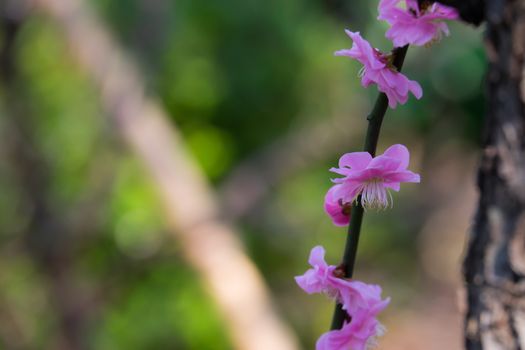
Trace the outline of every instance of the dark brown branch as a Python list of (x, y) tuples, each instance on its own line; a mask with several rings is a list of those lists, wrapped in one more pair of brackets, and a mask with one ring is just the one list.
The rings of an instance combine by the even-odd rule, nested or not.
[(470, 235), (467, 255), (464, 261), (464, 275), (467, 291), (468, 308), (465, 322), (466, 348), (470, 350), (495, 349), (521, 349), (525, 335), (524, 319), (525, 299), (525, 84), (525, 6), (523, 1), (500, 0), (487, 0), (488, 9), (486, 46), (489, 63), (487, 79), (487, 112), (482, 156), (478, 177), (478, 183), (480, 195), (477, 212)]
[[(353, 274), (357, 251), (362, 221), (364, 213), (364, 209), (361, 203), (361, 197), (358, 198), (352, 207), (350, 222), (348, 228), (346, 241), (342, 261), (338, 268), (341, 270), (346, 278), (351, 278)], [(363, 151), (370, 153), (373, 157), (375, 156), (380, 132), (383, 120), (388, 108), (388, 100), (386, 94), (380, 93), (377, 98), (373, 109), (367, 118), (368, 122), (367, 132)], [(341, 329), (348, 316), (340, 303), (337, 303), (335, 309), (331, 325), (331, 329)], [(408, 45), (401, 48), (397, 48), (393, 50), (394, 59), (393, 63), (396, 68), (401, 71), (408, 48)]]

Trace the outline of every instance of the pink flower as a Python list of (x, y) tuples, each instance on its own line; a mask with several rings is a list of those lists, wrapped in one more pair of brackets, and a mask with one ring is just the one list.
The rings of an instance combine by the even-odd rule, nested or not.
[(337, 267), (328, 265), (324, 259), (325, 251), (322, 246), (316, 246), (311, 251), (308, 262), (312, 267), (312, 269), (307, 270), (304, 275), (294, 277), (297, 283), (307, 294), (320, 293), (324, 293), (333, 298), (337, 298), (339, 296), (339, 292), (336, 286), (336, 277), (332, 274)]
[(369, 308), (381, 301), (381, 288), (376, 285), (370, 285), (359, 281), (344, 279), (336, 275), (336, 266), (332, 265), (328, 265), (324, 259), (325, 251), (322, 246), (316, 246), (311, 251), (310, 256), (308, 261), (312, 268), (308, 270), (301, 276), (296, 276), (295, 279), (298, 285), (308, 294), (321, 293), (325, 294), (343, 304), (343, 308), (350, 314), (362, 308)]
[(365, 40), (360, 36), (359, 32), (353, 32), (346, 30), (347, 35), (354, 41), (351, 49), (346, 49), (334, 52), (336, 56), (347, 56), (356, 59), (364, 66), (360, 74), (362, 86), (366, 88), (373, 83), (377, 84), (379, 91), (387, 94), (390, 108), (395, 108), (398, 103), (403, 104), (407, 102), (409, 91), (418, 99), (422, 97), (422, 90), (420, 85), (415, 81), (410, 80), (404, 75), (398, 72), (392, 63), (393, 55), (387, 55), (374, 48)]
[(356, 152), (344, 154), (339, 161), (339, 168), (332, 168), (331, 171), (344, 176), (343, 178), (339, 178), (332, 180), (336, 184), (330, 190), (333, 200), (340, 200), (344, 203), (351, 203), (361, 194), (361, 205), (365, 208), (385, 208), (392, 204), (392, 199), (389, 190), (399, 191), (401, 182), (407, 182), (420, 183), (420, 175), (407, 170), (410, 156), (407, 148), (399, 143), (388, 148), (383, 155), (379, 155), (374, 158), (367, 152)]
[(376, 337), (382, 335), (383, 328), (376, 318), (378, 314), (389, 304), (390, 299), (381, 299), (381, 288), (376, 285), (370, 285), (359, 281), (349, 280), (336, 276), (337, 272), (336, 266), (328, 265), (324, 259), (325, 252), (323, 247), (315, 246), (310, 253), (309, 262), (312, 267), (304, 275), (295, 277), (298, 285), (309, 294), (316, 293), (324, 293), (341, 303), (349, 316), (350, 321), (346, 323), (341, 330), (331, 331), (323, 335), (317, 342), (316, 350), (363, 350), (374, 343)]
[[(409, 44), (419, 46), (426, 45), (438, 40), (444, 35), (449, 36), (449, 30), (447, 24), (442, 21), (449, 18), (453, 20), (458, 18), (458, 14), (455, 9), (436, 3), (423, 4), (420, 8), (416, 0), (381, 0), (378, 7), (379, 13), (378, 20), (384, 20), (389, 23), (391, 27), (386, 33), (386, 37), (393, 42), (395, 47), (401, 47)], [(405, 3), (404, 7), (399, 6), (401, 2)]]
[(330, 216), (334, 225), (339, 226), (347, 226), (349, 223), (351, 207), (351, 202), (343, 203), (342, 199), (334, 197), (334, 188), (332, 187), (325, 195), (324, 209), (326, 213)]
[(365, 350), (376, 346), (376, 338), (384, 334), (384, 328), (376, 318), (377, 314), (383, 310), (388, 304), (390, 300), (387, 300), (375, 302), (369, 308), (362, 308), (351, 314), (351, 318), (350, 322), (345, 323), (341, 329), (329, 331), (320, 337), (316, 344), (316, 350)]

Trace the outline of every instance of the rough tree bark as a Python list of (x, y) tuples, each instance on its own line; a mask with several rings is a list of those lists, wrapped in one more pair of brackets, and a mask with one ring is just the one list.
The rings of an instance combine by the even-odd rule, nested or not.
[(467, 349), (525, 349), (525, 231), (525, 118), (524, 110), (525, 96), (525, 1), (487, 0), (485, 10), (487, 24), (486, 49), (489, 62), (487, 77), (487, 112), (482, 157), (478, 177), (480, 194), (479, 203), (464, 264), (464, 275), (467, 288), (468, 308), (465, 325), (465, 343)]
[(442, 2), (460, 8), (461, 17), (468, 22), (478, 24), (484, 19), (486, 23), (485, 45), (489, 63), (487, 75), (487, 111), (483, 141), (483, 151), (478, 176), (479, 202), (473, 225), (463, 266), (468, 307), (465, 320), (465, 345), (467, 350), (490, 349), (525, 349), (525, 170), (525, 61), (525, 0), (484, 0), (452, 1), (448, 0)]

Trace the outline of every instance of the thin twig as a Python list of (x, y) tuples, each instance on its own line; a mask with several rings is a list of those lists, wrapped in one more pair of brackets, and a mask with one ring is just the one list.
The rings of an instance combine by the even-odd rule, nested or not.
[[(357, 250), (364, 210), (361, 204), (360, 196), (352, 206), (351, 219), (348, 228), (347, 238), (342, 261), (338, 268), (343, 271), (346, 278), (351, 278), (353, 274)], [(364, 151), (369, 153), (374, 157), (376, 153), (377, 145), (382, 123), (386, 112), (388, 108), (388, 101), (387, 97), (384, 93), (380, 93), (377, 99), (373, 109), (367, 119), (369, 123), (364, 147)], [(346, 312), (342, 308), (341, 304), (337, 302), (332, 321), (331, 329), (340, 329), (343, 325), (348, 316)], [(394, 50), (394, 59), (393, 64), (400, 72), (408, 49), (408, 45)]]

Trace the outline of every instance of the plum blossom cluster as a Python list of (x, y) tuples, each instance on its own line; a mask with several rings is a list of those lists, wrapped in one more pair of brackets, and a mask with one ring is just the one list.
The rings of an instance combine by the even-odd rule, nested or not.
[(447, 24), (442, 20), (454, 20), (458, 19), (458, 12), (454, 9), (437, 3), (423, 2), (419, 5), (417, 0), (381, 0), (378, 8), (379, 14), (378, 19), (386, 21), (390, 26), (389, 30), (385, 34), (386, 38), (392, 41), (395, 47), (401, 47), (407, 45), (424, 46), (440, 40), (443, 35), (449, 36), (449, 30)]
[(389, 304), (390, 299), (381, 299), (382, 290), (379, 286), (366, 284), (362, 282), (341, 278), (338, 274), (337, 266), (327, 264), (324, 258), (325, 252), (324, 248), (320, 246), (315, 246), (310, 253), (309, 262), (312, 267), (303, 275), (295, 278), (299, 286), (308, 294), (323, 293), (341, 304), (349, 317), (341, 329), (329, 331), (320, 337), (316, 345), (316, 350), (364, 350), (375, 345), (375, 339), (384, 333), (384, 328), (377, 319), (377, 315)]
[(376, 208), (384, 209), (392, 205), (392, 198), (389, 190), (399, 191), (401, 182), (420, 183), (420, 175), (408, 170), (410, 155), (408, 149), (403, 145), (397, 144), (390, 147), (381, 155), (374, 158), (367, 152), (356, 152), (344, 154), (339, 161), (339, 167), (329, 170), (344, 177), (331, 180), (336, 184), (326, 193), (324, 207), (325, 211), (331, 218), (334, 224), (338, 226), (345, 226), (349, 224), (351, 204), (360, 197), (360, 203), (366, 209)]
[[(428, 45), (440, 39), (444, 35), (449, 35), (448, 25), (442, 20), (458, 18), (458, 14), (454, 9), (435, 3), (422, 2), (419, 6), (417, 0), (381, 0), (378, 7), (379, 13), (378, 19), (386, 21), (390, 26), (385, 36), (394, 43), (394, 47), (402, 47), (406, 45), (412, 45), (419, 46)], [(335, 52), (335, 56), (345, 56), (358, 60), (363, 66), (360, 72), (362, 86), (366, 88), (372, 84), (376, 84), (379, 91), (386, 94), (391, 108), (396, 108), (397, 104), (406, 104), (410, 92), (419, 100), (423, 94), (421, 86), (415, 81), (410, 80), (396, 69), (393, 63), (393, 53), (384, 53), (377, 49), (372, 47), (370, 43), (361, 37), (360, 33), (346, 30), (347, 35), (352, 39), (354, 45), (349, 49), (340, 50)]]
[[(377, 319), (377, 315), (389, 304), (390, 298), (381, 299), (381, 287), (345, 278), (348, 274), (343, 265), (337, 266), (327, 264), (324, 258), (325, 252), (321, 246), (317, 246), (311, 250), (309, 261), (312, 268), (302, 275), (296, 277), (296, 282), (308, 294), (323, 293), (341, 304), (346, 317), (340, 329), (332, 330), (322, 335), (317, 341), (316, 350), (365, 350), (375, 345), (376, 338), (384, 333), (384, 329)], [(344, 154), (339, 161), (338, 167), (331, 168), (330, 171), (341, 176), (332, 180), (334, 184), (325, 195), (324, 209), (336, 226), (345, 226), (349, 224), (352, 209), (384, 209), (392, 205), (392, 197), (390, 191), (399, 191), (401, 183), (420, 183), (420, 175), (409, 170), (410, 153), (404, 145), (396, 144), (386, 149), (384, 153), (374, 158), (369, 152), (356, 152)], [(456, 19), (458, 16), (455, 10), (426, 0), (380, 0), (378, 8), (379, 14), (378, 19), (386, 21), (390, 26), (385, 36), (398, 48), (408, 45), (427, 46), (437, 41), (444, 35), (449, 35), (448, 27), (442, 20)], [(335, 56), (347, 56), (360, 62), (363, 66), (360, 72), (361, 83), (365, 88), (373, 84), (377, 85), (378, 90), (386, 95), (390, 108), (395, 108), (399, 104), (406, 104), (410, 93), (419, 100), (423, 95), (422, 89), (418, 82), (409, 79), (396, 68), (394, 53), (385, 53), (371, 46), (359, 33), (345, 30), (353, 42), (352, 48), (335, 52)], [(357, 235), (361, 226), (357, 225)]]
[(378, 90), (386, 94), (391, 108), (395, 108), (398, 103), (403, 104), (407, 102), (409, 91), (418, 99), (422, 97), (422, 88), (416, 81), (410, 80), (404, 75), (398, 72), (393, 65), (393, 55), (383, 53), (377, 49), (373, 48), (367, 41), (362, 38), (359, 32), (353, 32), (346, 30), (347, 35), (353, 40), (353, 45), (351, 49), (340, 50), (335, 52), (335, 56), (345, 56), (354, 58), (364, 65), (360, 73), (362, 87), (367, 87), (374, 83), (378, 85)]

